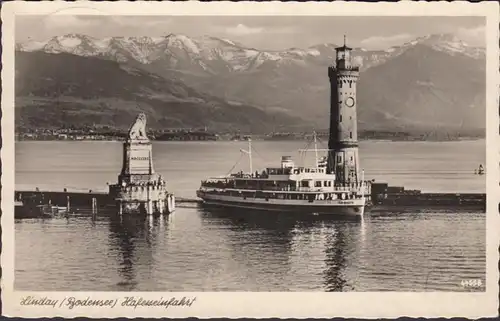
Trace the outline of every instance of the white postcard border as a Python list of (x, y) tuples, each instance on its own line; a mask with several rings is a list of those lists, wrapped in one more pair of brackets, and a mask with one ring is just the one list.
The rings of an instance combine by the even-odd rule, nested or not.
[[(10, 2), (2, 5), (2, 65), (2, 136), (3, 144), (1, 152), (2, 168), (2, 249), (1, 260), (3, 276), (1, 280), (3, 315), (22, 317), (160, 317), (227, 317), (231, 318), (252, 317), (322, 318), (327, 317), (392, 318), (401, 316), (424, 317), (464, 317), (475, 318), (497, 315), (498, 307), (499, 279), (498, 266), (500, 233), (498, 207), (500, 199), (499, 183), (500, 179), (499, 160), (499, 125), (498, 102), (499, 86), (499, 5), (495, 2), (472, 3), (464, 2), (417, 2), (380, 3), (338, 2), (331, 3), (317, 2), (298, 3), (282, 2), (225, 2), (201, 3), (192, 1), (184, 2), (78, 2)], [(307, 292), (303, 293), (199, 292), (195, 293), (83, 292), (22, 292), (13, 290), (14, 270), (14, 204), (13, 199), (14, 181), (14, 17), (21, 14), (32, 15), (51, 14), (136, 15), (256, 15), (409, 16), (487, 16), (487, 170), (487, 262), (486, 293), (406, 293), (402, 292), (330, 293)], [(125, 296), (155, 300), (172, 297), (197, 298), (190, 307), (122, 307)], [(81, 300), (88, 298), (116, 300), (115, 307), (77, 307), (70, 309), (66, 305), (72, 296)], [(58, 301), (57, 307), (21, 306), (21, 300), (27, 296), (48, 297)]]

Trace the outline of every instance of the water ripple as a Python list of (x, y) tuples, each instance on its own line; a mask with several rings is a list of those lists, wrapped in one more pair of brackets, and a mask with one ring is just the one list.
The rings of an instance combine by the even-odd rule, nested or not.
[[(103, 291), (484, 291), (484, 287), (475, 289), (461, 287), (462, 280), (485, 280), (486, 270), (485, 234), (486, 222), (485, 213), (438, 213), (428, 210), (411, 213), (391, 212), (368, 213), (362, 222), (349, 222), (330, 219), (310, 219), (203, 209), (195, 206), (179, 208), (173, 215), (147, 219), (98, 216), (97, 221), (84, 213), (74, 217), (45, 220), (16, 220), (15, 288), (19, 290), (72, 291), (76, 290)], [(472, 175), (468, 178), (466, 172), (484, 162), (484, 142), (476, 143), (466, 142), (468, 153), (463, 154), (463, 144), (362, 143), (363, 165), (374, 178), (411, 188), (431, 189), (437, 191), (485, 191), (484, 178)], [(102, 188), (106, 181), (114, 182), (120, 167), (120, 144), (27, 144), (16, 144), (16, 185), (25, 186), (34, 183), (41, 188), (60, 188), (61, 182), (69, 182), (79, 188)], [(202, 177), (224, 173), (232, 166), (232, 159), (237, 159), (239, 148), (237, 144), (155, 144), (155, 166), (169, 181), (177, 196), (192, 197)], [(280, 160), (279, 150), (295, 150), (294, 143), (256, 143), (270, 159)], [(203, 152), (203, 168), (183, 171), (180, 165), (199, 156)], [(437, 172), (460, 172), (463, 180), (449, 179), (444, 174), (437, 179), (425, 168), (433, 168)], [(65, 150), (65, 158), (54, 157), (60, 150)], [(255, 167), (269, 165), (256, 160)], [(390, 176), (391, 171), (407, 174)]]

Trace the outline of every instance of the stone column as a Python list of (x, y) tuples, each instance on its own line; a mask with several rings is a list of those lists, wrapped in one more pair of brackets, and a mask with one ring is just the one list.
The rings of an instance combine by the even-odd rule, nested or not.
[(166, 198), (167, 202), (167, 206), (166, 211), (167, 213), (171, 213), (172, 211), (172, 204), (171, 199), (169, 194)]
[(158, 210), (160, 214), (164, 214), (164, 200), (160, 199), (157, 204), (158, 204)]
[(92, 213), (95, 214), (97, 210), (97, 205), (96, 198), (92, 198)]
[(172, 193), (170, 196), (172, 200), (171, 203), (172, 201), (172, 207), (171, 212), (175, 211), (175, 197)]
[(151, 199), (148, 199), (147, 202), (147, 213), (148, 215), (152, 215), (153, 213), (153, 203)]

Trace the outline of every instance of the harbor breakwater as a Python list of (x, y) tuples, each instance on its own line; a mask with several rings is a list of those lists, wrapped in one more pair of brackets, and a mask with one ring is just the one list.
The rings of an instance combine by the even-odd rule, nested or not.
[[(51, 217), (61, 213), (65, 214), (69, 214), (77, 212), (90, 212), (95, 215), (101, 212), (119, 213), (119, 208), (112, 196), (107, 193), (88, 190), (88, 192), (76, 191), (72, 191), (65, 189), (61, 191), (44, 191), (36, 189), (37, 190), (21, 190), (15, 191), (15, 218), (28, 218)], [(176, 198), (176, 202), (181, 203), (192, 203), (197, 201), (193, 199)]]
[[(459, 211), (465, 210), (486, 211), (486, 193), (423, 193), (419, 190), (407, 190), (403, 187), (390, 186), (386, 183), (371, 183), (371, 194), (367, 199), (367, 210), (372, 211), (403, 211), (407, 209), (441, 209)], [(60, 191), (45, 191), (37, 189), (33, 190), (21, 190), (15, 191), (15, 218), (51, 217), (59, 213), (71, 213), (75, 211), (92, 211), (95, 215), (100, 211), (109, 211), (119, 213), (114, 199), (108, 193), (89, 190), (87, 192), (64, 189)], [(184, 204), (189, 203), (202, 205), (202, 200), (195, 198), (176, 198), (177, 203)]]
[(416, 208), (414, 207), (438, 209), (442, 208), (453, 210), (473, 210), (486, 211), (486, 193), (423, 193), (419, 190), (407, 190), (403, 187), (395, 186), (390, 186), (386, 183), (372, 183), (371, 188), (370, 207), (375, 210), (402, 208)]

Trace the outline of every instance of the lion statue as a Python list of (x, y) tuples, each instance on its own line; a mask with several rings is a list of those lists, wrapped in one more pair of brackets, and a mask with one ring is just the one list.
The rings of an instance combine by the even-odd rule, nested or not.
[(128, 135), (128, 139), (133, 140), (148, 140), (148, 138), (146, 132), (146, 116), (144, 113), (140, 113), (137, 117), (134, 123), (129, 130)]

